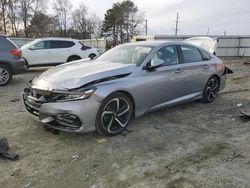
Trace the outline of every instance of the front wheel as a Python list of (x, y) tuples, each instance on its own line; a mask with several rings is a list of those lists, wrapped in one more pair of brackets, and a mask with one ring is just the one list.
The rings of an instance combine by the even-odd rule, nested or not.
[(109, 96), (105, 99), (100, 107), (97, 115), (96, 124), (96, 128), (99, 133), (105, 135), (110, 136), (114, 136), (122, 132), (126, 128), (130, 121), (132, 116), (133, 108), (133, 107), (129, 98), (125, 95), (121, 93), (114, 93)]
[(12, 73), (8, 67), (0, 65), (0, 87), (3, 86), (8, 85), (12, 79)]
[(213, 76), (208, 80), (208, 81), (205, 88), (203, 92), (203, 97), (202, 99), (204, 103), (210, 103), (214, 102), (214, 101), (217, 97), (219, 90), (219, 81), (217, 77)]

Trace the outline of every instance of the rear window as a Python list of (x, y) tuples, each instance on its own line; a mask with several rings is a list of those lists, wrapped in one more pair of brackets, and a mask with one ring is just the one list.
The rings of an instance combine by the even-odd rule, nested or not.
[(75, 45), (75, 43), (71, 41), (50, 41), (51, 43), (51, 48), (69, 48)]
[(11, 43), (8, 38), (2, 37), (0, 37), (0, 52), (8, 52), (12, 50), (17, 48), (13, 43), (12, 45), (12, 41)]

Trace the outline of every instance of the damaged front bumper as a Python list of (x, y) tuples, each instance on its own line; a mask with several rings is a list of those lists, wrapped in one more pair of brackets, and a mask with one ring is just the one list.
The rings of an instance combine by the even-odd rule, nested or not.
[(71, 101), (59, 102), (52, 102), (46, 101), (44, 97), (42, 96), (37, 97), (33, 96), (32, 92), (30, 88), (26, 88), (22, 93), (22, 97), (23, 103), (28, 113), (32, 118), (41, 122), (45, 124), (49, 127), (55, 129), (70, 132), (83, 132), (88, 131), (95, 130), (95, 125), (96, 115), (100, 105), (99, 101), (94, 100), (94, 96), (84, 100)]

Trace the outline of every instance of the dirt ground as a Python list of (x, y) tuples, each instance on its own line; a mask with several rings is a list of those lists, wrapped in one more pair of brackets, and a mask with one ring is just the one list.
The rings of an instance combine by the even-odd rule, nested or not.
[[(226, 88), (214, 103), (205, 105), (198, 102), (194, 102), (149, 114), (132, 122), (129, 127), (132, 132), (125, 136), (108, 137), (106, 142), (99, 144), (97, 140), (104, 138), (95, 132), (76, 134), (60, 132), (57, 136), (45, 130), (41, 124), (33, 120), (27, 115), (23, 106), (20, 101), (11, 100), (20, 98), (20, 91), (26, 86), (28, 81), (46, 69), (41, 68), (33, 69), (24, 74), (14, 77), (13, 82), (8, 86), (0, 89), (0, 137), (8, 138), (11, 150), (20, 155), (20, 160), (14, 161), (0, 160), (0, 188), (32, 187), (45, 188), (66, 188), (70, 187), (75, 188), (99, 188), (146, 187), (159, 188), (163, 187), (178, 188), (209, 187), (213, 188), (220, 187), (250, 187), (250, 121), (244, 121), (237, 117), (241, 110), (250, 110), (250, 89), (250, 69), (250, 65), (243, 65), (243, 60), (227, 60), (226, 64), (236, 72), (229, 77)], [(244, 106), (238, 108), (240, 103)], [(241, 92), (232, 92), (239, 90)]]

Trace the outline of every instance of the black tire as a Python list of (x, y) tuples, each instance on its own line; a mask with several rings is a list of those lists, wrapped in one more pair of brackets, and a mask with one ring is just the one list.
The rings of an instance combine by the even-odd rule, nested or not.
[(210, 103), (214, 102), (217, 97), (219, 90), (220, 84), (218, 78), (215, 76), (211, 76), (213, 77), (210, 77), (204, 89), (202, 99), (203, 103)]
[(12, 80), (12, 76), (13, 76), (11, 71), (7, 66), (1, 65), (0, 66), (0, 87), (8, 85), (11, 81)]
[(70, 56), (67, 60), (67, 62), (69, 62), (81, 59), (79, 56)]
[(100, 134), (108, 136), (114, 136), (121, 133), (128, 125), (132, 117), (133, 109), (132, 103), (131, 102), (129, 98), (125, 95), (117, 92), (112, 94), (105, 98), (100, 107), (97, 114), (96, 121), (96, 129)]
[(96, 54), (90, 54), (89, 57), (92, 61), (96, 56)]
[(30, 68), (29, 65), (28, 61), (25, 59), (24, 58), (26, 67), (27, 70)]

